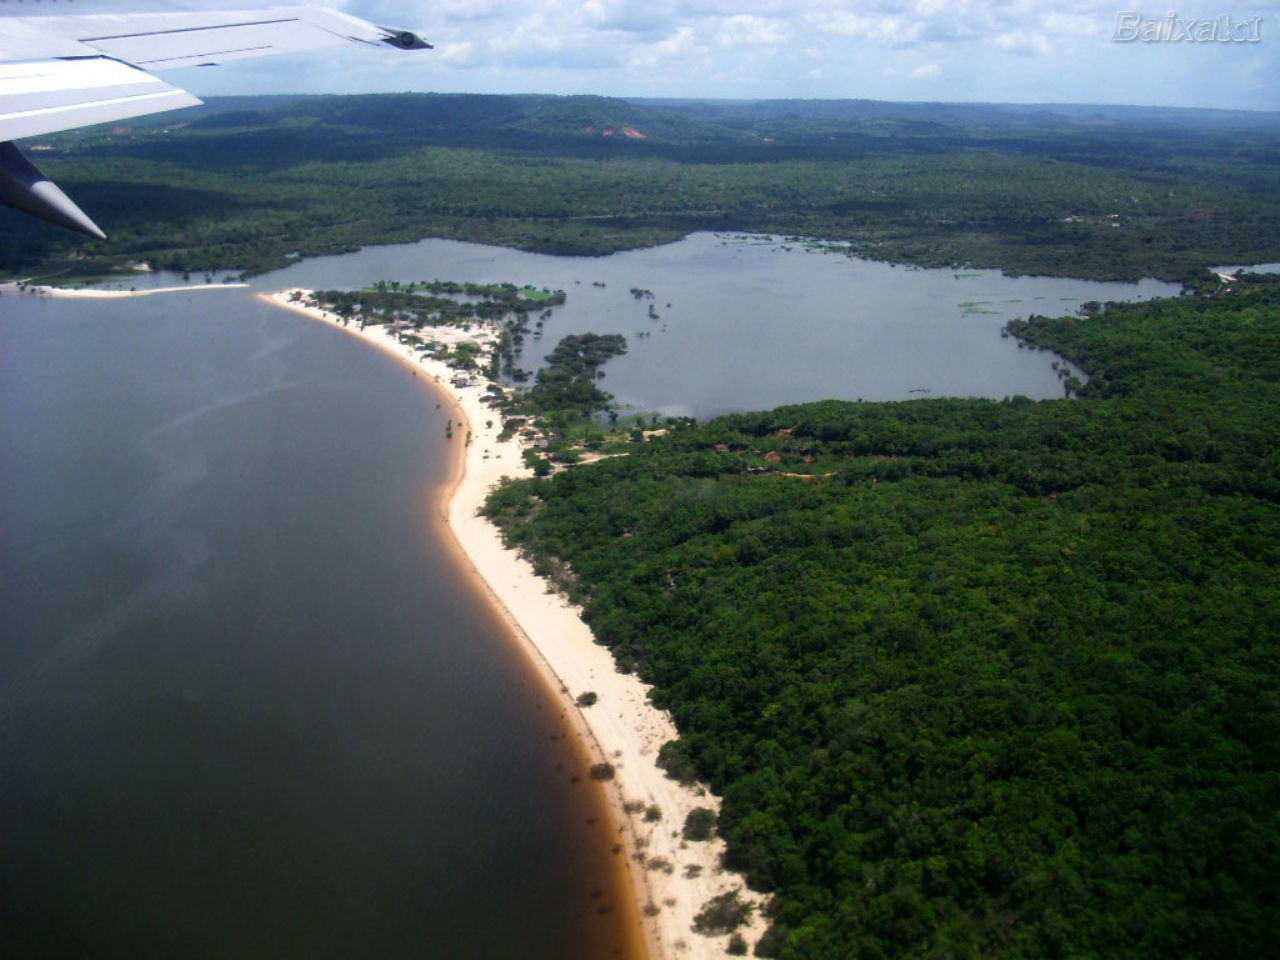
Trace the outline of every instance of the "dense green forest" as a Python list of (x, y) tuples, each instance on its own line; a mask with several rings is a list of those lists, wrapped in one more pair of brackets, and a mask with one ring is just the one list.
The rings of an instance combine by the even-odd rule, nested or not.
[[(439, 281), (406, 282), (379, 281), (369, 288), (361, 290), (321, 290), (314, 293), (315, 298), (343, 317), (360, 316), (373, 322), (404, 320), (419, 329), (425, 325), (449, 325), (465, 323), (473, 320), (498, 321), (511, 314), (519, 316), (565, 303), (565, 292), (530, 288), (519, 288), (512, 284), (480, 284)], [(472, 298), (468, 300), (457, 299), (459, 294)]]
[(1280, 260), (1280, 117), (1262, 112), (881, 103), (867, 101), (657, 102), (588, 97), (380, 95), (357, 97), (241, 98), (130, 124), (66, 134), (26, 144), (39, 164), (108, 230), (109, 240), (95, 243), (0, 209), (0, 270), (15, 276), (92, 276), (134, 260), (181, 270), (230, 269), (254, 274), (289, 264), (291, 256), (349, 251), (363, 245), (444, 236), (554, 253), (597, 254), (669, 241), (695, 230), (741, 229), (846, 241), (855, 254), (917, 264), (998, 267), (1010, 272), (1125, 279), (1148, 275), (1178, 281), (1209, 264)]
[(724, 800), (717, 829), (729, 841), (728, 862), (776, 898), (760, 955), (790, 958), (989, 957), (1235, 958), (1268, 954), (1280, 938), (1280, 700), (1280, 280), (1255, 276), (1220, 294), (1102, 307), (1072, 319), (1035, 318), (1012, 325), (1030, 347), (1056, 350), (1091, 375), (1077, 400), (923, 400), (895, 403), (819, 402), (677, 428), (618, 457), (498, 489), (485, 507), (507, 535), (580, 602), (597, 639), (654, 686), (653, 701), (673, 712), (682, 736), (661, 752), (672, 776), (704, 778)]

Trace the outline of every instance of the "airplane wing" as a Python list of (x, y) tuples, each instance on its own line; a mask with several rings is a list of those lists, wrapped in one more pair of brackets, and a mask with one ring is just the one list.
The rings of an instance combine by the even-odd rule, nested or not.
[(431, 46), (412, 32), (377, 25), (337, 12), (310, 7), (292, 6), (248, 10), (23, 17), (0, 16), (0, 202), (89, 235), (104, 238), (98, 227), (9, 141), (200, 104), (195, 96), (152, 75), (149, 71), (206, 65), (356, 42), (405, 50), (427, 49)]

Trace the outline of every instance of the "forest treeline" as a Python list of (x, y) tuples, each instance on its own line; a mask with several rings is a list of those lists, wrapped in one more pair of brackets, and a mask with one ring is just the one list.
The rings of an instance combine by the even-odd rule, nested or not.
[(611, 459), (499, 488), (485, 507), (507, 536), (584, 605), (587, 622), (620, 663), (654, 685), (654, 703), (673, 712), (681, 735), (660, 754), (671, 775), (704, 779), (724, 799), (718, 829), (728, 842), (728, 862), (776, 897), (760, 955), (790, 958), (987, 957), (1230, 958), (1265, 955), (1280, 936), (1280, 447), (1280, 280), (1255, 276), (1220, 294), (1102, 307), (1075, 318), (1032, 318), (1012, 326), (1031, 349), (1054, 349), (1090, 374), (1078, 400), (923, 400), (895, 403), (818, 402), (678, 428)]
[[(424, 325), (459, 324), (474, 320), (499, 321), (511, 314), (522, 315), (565, 303), (565, 292), (520, 288), (512, 284), (482, 284), (435, 281), (410, 282), (379, 281), (369, 288), (353, 290), (321, 290), (314, 293), (315, 298), (343, 317), (358, 317), (372, 322), (403, 321), (420, 330)], [(458, 299), (459, 294), (471, 299)]]
[(818, 101), (719, 103), (628, 101), (596, 97), (379, 95), (354, 97), (242, 98), (123, 126), (60, 135), (34, 144), (40, 165), (109, 231), (108, 241), (88, 241), (0, 209), (0, 270), (12, 275), (92, 276), (131, 261), (190, 271), (224, 268), (255, 274), (286, 265), (295, 258), (438, 235), (552, 253), (593, 255), (670, 241), (697, 229), (762, 231), (843, 241), (858, 255), (928, 266), (971, 265), (1029, 273), (1104, 279), (1183, 279), (1207, 265), (1280, 260), (1280, 126), (1274, 115), (1233, 112)]

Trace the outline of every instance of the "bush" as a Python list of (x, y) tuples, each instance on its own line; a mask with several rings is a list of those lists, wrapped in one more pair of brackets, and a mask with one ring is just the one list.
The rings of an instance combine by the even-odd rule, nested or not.
[(662, 809), (656, 804), (648, 807), (645, 813), (644, 819), (649, 822), (657, 822), (663, 819)]
[(693, 925), (694, 930), (705, 935), (719, 935), (733, 932), (749, 918), (753, 906), (741, 902), (738, 891), (731, 891), (714, 898), (707, 902), (696, 916)]
[(683, 837), (687, 840), (696, 841), (706, 841), (711, 839), (714, 833), (717, 818), (715, 812), (708, 808), (699, 807), (691, 811), (686, 818), (682, 832)]
[(588, 707), (598, 703), (598, 695), (593, 691), (588, 691), (581, 694), (576, 698), (576, 702), (579, 707)]
[(727, 954), (735, 956), (745, 956), (747, 953), (747, 944), (744, 938), (738, 933), (734, 933), (730, 939), (727, 948)]
[(664, 744), (660, 749), (656, 765), (665, 772), (667, 776), (685, 785), (695, 782), (697, 778), (697, 771), (687, 746), (683, 741), (673, 740)]
[(791, 930), (787, 925), (779, 923), (773, 923), (756, 944), (755, 955), (762, 958), (775, 958), (780, 957), (783, 946), (787, 943)]
[(599, 781), (605, 781), (612, 780), (615, 775), (615, 769), (613, 765), (608, 763), (599, 763), (591, 766), (589, 773), (592, 779)]

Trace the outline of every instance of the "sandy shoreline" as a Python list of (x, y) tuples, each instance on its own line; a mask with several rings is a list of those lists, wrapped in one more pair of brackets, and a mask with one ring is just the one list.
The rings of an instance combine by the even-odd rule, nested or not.
[[(483, 386), (453, 387), (453, 371), (440, 361), (426, 358), (386, 334), (383, 326), (341, 326), (335, 316), (290, 300), (288, 292), (258, 295), (265, 301), (336, 327), (401, 360), (448, 399), (462, 424), (453, 433), (461, 455), (453, 487), (443, 491), (437, 507), (452, 533), (467, 567), (479, 578), (519, 644), (559, 699), (563, 713), (593, 762), (610, 762), (617, 773), (604, 789), (630, 866), (630, 876), (649, 956), (654, 959), (724, 957), (729, 937), (707, 937), (692, 931), (694, 917), (707, 901), (727, 891), (740, 890), (745, 901), (760, 905), (763, 898), (747, 890), (741, 876), (719, 870), (723, 841), (685, 842), (680, 835), (686, 815), (698, 806), (718, 809), (718, 799), (698, 788), (682, 787), (655, 766), (659, 747), (677, 735), (670, 716), (649, 704), (646, 686), (633, 676), (617, 673), (609, 650), (597, 644), (577, 610), (558, 594), (549, 592), (530, 564), (502, 545), (497, 529), (476, 513), (490, 490), (503, 476), (528, 476), (517, 441), (498, 442), (502, 417), (482, 404)], [(465, 339), (490, 344), (497, 334), (476, 324), (470, 333), (449, 327), (431, 328), (431, 337), (451, 345)], [(751, 946), (767, 926), (757, 908), (750, 923), (739, 931)], [(575, 697), (590, 690), (599, 700), (591, 707), (578, 708)], [(646, 819), (651, 807), (661, 812), (661, 819)]]
[(190, 285), (154, 288), (138, 290), (112, 290), (88, 288), (74, 289), (35, 285), (19, 288), (17, 283), (0, 283), (0, 293), (36, 296), (49, 296), (57, 298), (102, 299), (134, 298), (166, 293), (187, 292), (232, 289), (243, 289), (249, 286), (246, 282)]

